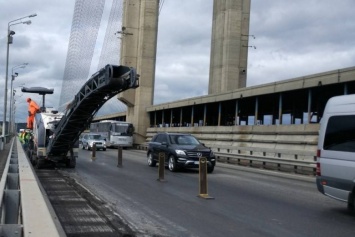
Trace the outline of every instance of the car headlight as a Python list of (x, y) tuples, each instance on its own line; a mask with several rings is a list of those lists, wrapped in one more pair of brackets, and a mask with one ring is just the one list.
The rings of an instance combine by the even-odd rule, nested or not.
[(176, 154), (181, 155), (185, 155), (186, 157), (186, 155), (185, 151), (181, 150), (175, 150)]
[(211, 149), (210, 153), (210, 157), (213, 157), (214, 155), (213, 151)]

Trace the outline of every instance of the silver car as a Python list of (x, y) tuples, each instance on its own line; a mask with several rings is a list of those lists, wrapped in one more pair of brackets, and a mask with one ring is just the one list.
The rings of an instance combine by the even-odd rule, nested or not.
[(99, 134), (89, 133), (83, 136), (81, 140), (82, 145), (82, 149), (92, 150), (94, 143), (96, 146), (96, 150), (101, 150), (105, 151), (106, 149), (106, 142), (103, 137)]

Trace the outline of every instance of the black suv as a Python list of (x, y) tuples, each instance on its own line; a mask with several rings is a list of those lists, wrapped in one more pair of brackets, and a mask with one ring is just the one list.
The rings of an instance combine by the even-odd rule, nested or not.
[(165, 153), (165, 163), (164, 165), (168, 167), (170, 171), (174, 172), (183, 167), (190, 168), (199, 168), (199, 157), (206, 157), (208, 162), (207, 171), (209, 173), (213, 172), (216, 162), (215, 157), (211, 149), (206, 147), (201, 143), (193, 136), (189, 134), (173, 133), (159, 133), (154, 136), (149, 144), (148, 148), (147, 157), (147, 161), (149, 166), (154, 167), (159, 159), (159, 153)]

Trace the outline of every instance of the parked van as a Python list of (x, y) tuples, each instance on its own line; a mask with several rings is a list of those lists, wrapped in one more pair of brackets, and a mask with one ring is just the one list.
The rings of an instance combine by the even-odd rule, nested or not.
[(327, 102), (322, 119), (321, 118), (318, 143), (317, 160), (317, 176), (316, 181), (318, 190), (322, 193), (332, 198), (349, 203), (348, 207), (354, 209), (355, 200), (354, 202), (355, 194), (355, 95), (346, 95), (342, 96), (337, 96), (332, 98)]

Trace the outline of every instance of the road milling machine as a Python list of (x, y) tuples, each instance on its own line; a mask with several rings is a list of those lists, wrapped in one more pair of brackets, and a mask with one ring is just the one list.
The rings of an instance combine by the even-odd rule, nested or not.
[(65, 112), (60, 112), (53, 108), (45, 107), (45, 94), (53, 94), (53, 89), (49, 89), (41, 87), (22, 88), (22, 92), (29, 93), (36, 93), (43, 96), (42, 106), (39, 111), (35, 116), (33, 128), (33, 137), (28, 147), (26, 152), (33, 165), (37, 168), (41, 168), (46, 162), (63, 163), (68, 167), (74, 168), (76, 164), (76, 159), (78, 155), (79, 141), (79, 136), (90, 124), (94, 116), (104, 103), (117, 94), (128, 89), (138, 88), (139, 84), (139, 76), (134, 68), (123, 66), (107, 65), (92, 76), (81, 88), (74, 98), (66, 107)]

